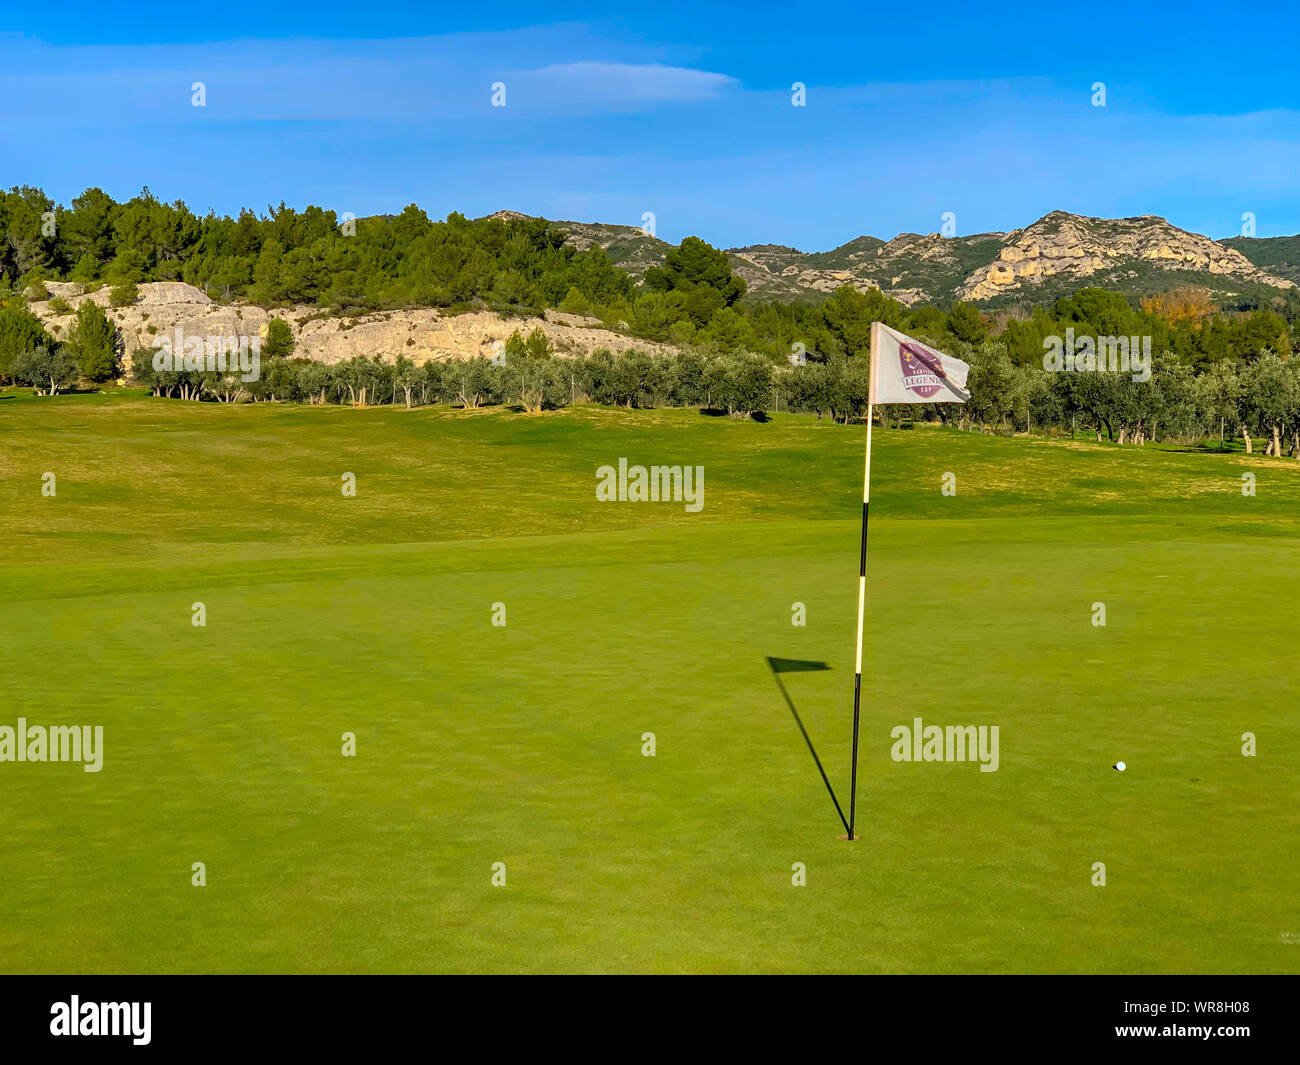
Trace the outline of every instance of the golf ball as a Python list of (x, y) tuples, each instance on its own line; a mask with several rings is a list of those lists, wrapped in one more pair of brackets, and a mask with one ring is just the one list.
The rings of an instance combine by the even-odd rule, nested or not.
[(1126, 770), (1126, 762), (1120, 761), (1115, 764), (1114, 768), (1117, 770), (1122, 772)]

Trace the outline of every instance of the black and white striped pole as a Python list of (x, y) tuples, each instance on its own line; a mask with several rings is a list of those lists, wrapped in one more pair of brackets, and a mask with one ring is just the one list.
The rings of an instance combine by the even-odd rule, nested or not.
[(858, 605), (853, 718), (850, 810), (847, 840), (853, 841), (859, 838), (855, 835), (856, 789), (861, 693), (861, 683), (866, 593), (869, 502), (872, 442), (873, 400), (876, 378), (876, 358), (880, 323), (873, 322), (871, 332), (869, 389), (866, 417), (867, 426), (862, 514)]

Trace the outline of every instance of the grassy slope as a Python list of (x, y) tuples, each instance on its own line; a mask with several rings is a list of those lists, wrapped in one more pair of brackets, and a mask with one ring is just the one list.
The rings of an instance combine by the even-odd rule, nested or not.
[(1218, 241), (1223, 245), (1234, 248), (1242, 253), (1254, 264), (1278, 276), (1295, 281), (1300, 280), (1300, 235), (1266, 238), (1234, 237)]
[[(566, 411), (534, 418), (510, 413), (200, 406), (116, 397), (0, 400), (0, 720), (104, 724), (107, 764), (98, 776), (68, 765), (0, 765), (0, 958), (15, 971), (794, 970), (909, 971), (1297, 971), (1296, 828), (1293, 767), (1300, 752), (1290, 626), (1300, 472), (1291, 462), (915, 431), (877, 433), (871, 556), (871, 616), (860, 806), (866, 841), (850, 847), (762, 657), (824, 659), (833, 671), (789, 676), (788, 687), (840, 791), (846, 780), (862, 432), (780, 415), (767, 426), (678, 412)], [(619, 458), (705, 465), (706, 509), (596, 504), (594, 468)], [(893, 764), (888, 730), (917, 716), (935, 724), (999, 724), (1002, 766)], [(338, 756), (342, 731), (358, 733), (359, 758)], [(207, 862), (209, 887), (189, 886), (191, 862)], [(58, 498), (39, 497), (43, 471), (58, 473)], [(1240, 472), (1258, 473), (1259, 496), (1241, 497)], [(1259, 735), (1259, 758), (1239, 755), (1244, 730)], [(1089, 886), (1092, 862), (1107, 862), (1109, 887)], [(494, 861), (508, 863), (509, 887), (489, 887)], [(358, 474), (357, 499), (338, 493), (342, 471)], [(793, 861), (808, 864), (808, 888), (789, 886)], [(207, 603), (207, 628), (188, 624), (193, 600)], [(658, 758), (640, 757), (642, 732), (657, 733)], [(507, 603), (508, 627), (489, 626), (492, 602)], [(793, 601), (807, 603), (808, 627), (789, 625)], [(958, 474), (956, 498), (938, 493), (942, 472)], [(1089, 624), (1095, 600), (1107, 602), (1107, 628)]]

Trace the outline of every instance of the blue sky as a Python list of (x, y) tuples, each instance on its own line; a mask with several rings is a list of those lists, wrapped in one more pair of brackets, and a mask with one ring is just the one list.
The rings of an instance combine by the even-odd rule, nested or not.
[[(147, 184), (159, 197), (225, 213), (281, 202), (319, 205), (363, 216), (417, 203), (437, 218), (455, 209), (475, 217), (504, 207), (554, 218), (634, 224), (652, 211), (659, 236), (675, 241), (693, 233), (724, 247), (767, 241), (822, 251), (858, 236), (939, 231), (944, 212), (955, 213), (958, 234), (1017, 228), (1054, 209), (1099, 216), (1162, 215), (1181, 227), (1221, 238), (1241, 232), (1243, 212), (1254, 214), (1259, 236), (1300, 233), (1300, 114), (1294, 70), (1300, 45), (1300, 15), (1283, 4), (937, 4), (849, 5), (657, 3), (615, 15), (607, 4), (348, 4), (231, 0), (218, 5), (167, 5), (128, 14), (114, 4), (8, 5), (0, 13), (0, 185), (37, 184), (63, 203), (91, 184), (125, 200)], [(207, 107), (191, 106), (191, 84), (206, 85)], [(806, 107), (790, 104), (794, 82), (806, 84)], [(506, 86), (506, 107), (490, 106), (495, 81)], [(1105, 83), (1106, 107), (1092, 106), (1094, 82)]]

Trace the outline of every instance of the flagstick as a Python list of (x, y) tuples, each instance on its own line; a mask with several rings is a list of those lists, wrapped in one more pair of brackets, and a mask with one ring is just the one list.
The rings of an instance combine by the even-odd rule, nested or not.
[(852, 841), (857, 838), (854, 833), (856, 805), (856, 785), (858, 753), (862, 663), (866, 590), (868, 525), (873, 409), (871, 398), (875, 385), (877, 338), (879, 323), (872, 323), (869, 395), (866, 412), (867, 430), (862, 518), (855, 671), (850, 808), (850, 813), (847, 840)]

